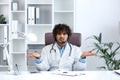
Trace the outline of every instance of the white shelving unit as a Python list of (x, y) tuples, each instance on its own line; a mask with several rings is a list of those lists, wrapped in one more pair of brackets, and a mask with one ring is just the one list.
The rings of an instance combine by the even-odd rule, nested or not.
[[(51, 32), (55, 24), (63, 23), (69, 25), (73, 31), (74, 33), (75, 23), (75, 0), (0, 0), (0, 13), (4, 14), (6, 18), (7, 24), (0, 24), (0, 29), (1, 31), (3, 27), (6, 26), (8, 27), (8, 34), (7, 32), (9, 45), (8, 48), (8, 50), (11, 57), (12, 69), (14, 69), (15, 64), (19, 64), (17, 65), (20, 66), (21, 70), (30, 70), (27, 68), (32, 67), (32, 69), (35, 65), (34, 64), (33, 58), (32, 60), (27, 58), (27, 55), (28, 51), (36, 51), (41, 52), (41, 50), (44, 46), (45, 42), (45, 35), (43, 35), (47, 32)], [(15, 10), (13, 10), (13, 3), (17, 3), (17, 9)], [(36, 40), (32, 41), (30, 38), (34, 39), (36, 36)], [(4, 35), (3, 33), (1, 34), (0, 32), (0, 37)], [(0, 45), (2, 45), (3, 44), (1, 40)], [(32, 36), (29, 36), (27, 35), (32, 34)], [(1, 51), (0, 53), (2, 54)], [(0, 64), (2, 67), (1, 63)], [(0, 58), (1, 60), (1, 56)], [(4, 42), (4, 39), (3, 40)]]
[[(25, 17), (26, 13), (25, 6), (25, 0), (11, 0), (11, 14), (10, 12), (11, 21), (10, 36), (10, 49), (9, 47), (10, 51), (9, 49), (11, 56), (12, 60), (12, 64), (13, 70), (15, 69), (15, 65), (17, 64), (19, 69), (23, 71), (26, 70), (27, 70), (26, 57), (27, 59), (26, 54), (26, 50), (27, 50), (25, 46), (25, 38), (24, 36), (25, 32), (25, 28), (26, 24), (25, 19), (26, 15)], [(13, 8), (13, 3), (17, 3), (17, 8), (15, 11)]]
[[(7, 0), (0, 0), (0, 15), (4, 15), (6, 23), (2, 24), (4, 23), (0, 23), (0, 71), (8, 70), (8, 66), (9, 68), (8, 63), (8, 62), (6, 58), (6, 56), (4, 52), (5, 46), (7, 44), (9, 37), (9, 21), (10, 23), (9, 18), (10, 20), (9, 15), (10, 11), (9, 8), (10, 4), (9, 6), (9, 1)], [(7, 48), (8, 51), (8, 47), (10, 46), (5, 47)], [(7, 11), (8, 12), (5, 11), (6, 9)]]

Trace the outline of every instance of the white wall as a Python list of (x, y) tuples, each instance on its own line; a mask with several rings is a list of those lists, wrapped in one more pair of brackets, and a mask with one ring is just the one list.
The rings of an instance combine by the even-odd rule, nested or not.
[[(86, 42), (86, 38), (91, 36), (94, 35), (98, 35), (101, 31), (103, 34), (103, 41), (119, 41), (120, 43), (120, 0), (76, 0), (76, 27), (75, 31), (78, 32), (82, 33), (82, 47), (81, 47), (83, 51), (86, 50), (90, 49), (91, 48), (87, 46), (91, 44), (90, 43), (88, 40)], [(88, 57), (87, 60), (87, 70), (97, 70), (96, 67), (102, 65), (103, 63), (99, 58), (93, 57)]]

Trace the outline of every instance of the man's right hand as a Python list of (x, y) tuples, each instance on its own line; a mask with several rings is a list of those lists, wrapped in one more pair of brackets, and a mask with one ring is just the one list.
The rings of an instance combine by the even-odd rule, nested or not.
[(38, 53), (36, 52), (29, 52), (28, 55), (29, 58), (40, 58), (42, 56)]

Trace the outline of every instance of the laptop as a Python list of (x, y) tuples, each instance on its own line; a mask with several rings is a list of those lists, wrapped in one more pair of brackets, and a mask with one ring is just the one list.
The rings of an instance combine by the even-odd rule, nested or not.
[(120, 75), (120, 70), (114, 70), (114, 72)]

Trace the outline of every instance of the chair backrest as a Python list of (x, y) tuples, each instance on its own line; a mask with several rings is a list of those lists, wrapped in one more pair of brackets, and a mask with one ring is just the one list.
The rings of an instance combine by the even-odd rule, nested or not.
[[(72, 33), (72, 34), (68, 41), (69, 42), (74, 45), (78, 46), (79, 48), (81, 45), (81, 33)], [(49, 33), (45, 33), (45, 45), (47, 45), (51, 44), (55, 42), (53, 35), (51, 32), (47, 32)]]

